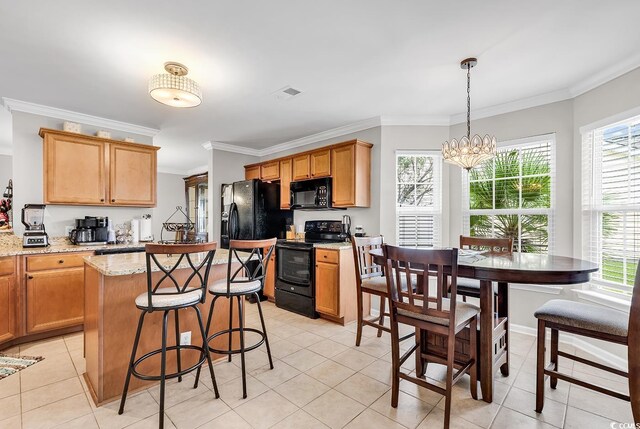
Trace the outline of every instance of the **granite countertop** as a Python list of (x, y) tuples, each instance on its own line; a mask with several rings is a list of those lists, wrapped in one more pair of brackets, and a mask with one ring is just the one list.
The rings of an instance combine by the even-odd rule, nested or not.
[(331, 250), (343, 250), (352, 249), (352, 247), (351, 243), (347, 242), (338, 242), (336, 243), (316, 243), (314, 244), (314, 248), (326, 249)]
[(145, 243), (127, 244), (93, 245), (75, 245), (70, 243), (66, 237), (54, 237), (50, 238), (51, 245), (47, 247), (25, 248), (22, 247), (22, 238), (17, 235), (0, 235), (0, 257), (26, 255), (31, 255), (55, 253), (94, 251), (100, 249), (137, 248), (143, 247)]
[[(142, 251), (137, 253), (129, 253), (94, 256), (88, 256), (84, 258), (86, 264), (94, 268), (101, 273), (107, 276), (117, 276), (146, 273), (146, 256)], [(213, 259), (212, 265), (226, 265), (228, 262), (229, 252), (225, 249), (217, 249)], [(164, 267), (171, 268), (179, 257), (178, 255), (157, 255), (158, 260)], [(192, 257), (192, 261), (196, 266), (201, 263), (206, 253), (199, 253)], [(178, 268), (190, 268), (189, 264), (185, 257)], [(159, 271), (158, 267), (152, 263), (152, 271)], [(238, 252), (239, 256), (248, 255), (247, 253)]]

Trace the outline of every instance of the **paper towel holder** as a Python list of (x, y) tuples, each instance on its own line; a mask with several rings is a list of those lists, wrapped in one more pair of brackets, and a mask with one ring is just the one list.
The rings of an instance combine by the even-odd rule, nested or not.
[(143, 214), (139, 223), (139, 230), (140, 234), (139, 241), (142, 242), (154, 242), (154, 237), (152, 232), (151, 215), (149, 214)]

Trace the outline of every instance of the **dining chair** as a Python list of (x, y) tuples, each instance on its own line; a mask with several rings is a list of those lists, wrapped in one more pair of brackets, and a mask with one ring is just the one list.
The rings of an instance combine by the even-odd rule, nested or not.
[[(544, 405), (544, 385), (546, 376), (550, 377), (550, 387), (556, 389), (558, 379), (630, 402), (635, 423), (640, 424), (640, 352), (640, 265), (637, 267), (629, 313), (601, 306), (566, 300), (550, 300), (533, 313), (538, 320), (536, 390), (536, 412), (542, 412)], [(559, 350), (559, 332), (568, 333), (627, 346), (628, 362), (628, 372)], [(628, 379), (629, 395), (580, 379), (559, 371), (559, 357), (566, 358)], [(546, 328), (551, 330), (550, 353), (550, 364), (545, 366)]]
[[(477, 399), (477, 347), (478, 335), (477, 328), (479, 308), (473, 304), (456, 301), (457, 287), (457, 269), (458, 249), (449, 249), (435, 250), (404, 248), (384, 244), (383, 248), (386, 262), (385, 269), (390, 306), (392, 353), (392, 407), (397, 408), (399, 397), (399, 384), (401, 379), (409, 381), (445, 396), (445, 408), (444, 427), (449, 428), (453, 385), (461, 379), (463, 375), (469, 374), (471, 378), (470, 389), (472, 398)], [(400, 357), (399, 323), (407, 324), (424, 331), (445, 337), (447, 356), (425, 352), (418, 341)], [(402, 372), (401, 366), (414, 352), (422, 359), (447, 366), (446, 375), (445, 388), (409, 374)], [(463, 329), (469, 329), (469, 360), (461, 364), (454, 361), (456, 337)], [(446, 278), (448, 271), (451, 281), (450, 298), (445, 298)], [(429, 277), (436, 277), (435, 289), (429, 287)], [(403, 289), (403, 282), (410, 286)]]
[[(464, 236), (460, 234), (460, 249), (465, 249), (508, 253), (512, 253), (513, 243), (513, 238), (478, 237)], [(458, 279), (458, 294), (462, 296), (465, 302), (467, 297), (480, 298), (480, 281), (475, 279), (460, 277)]]

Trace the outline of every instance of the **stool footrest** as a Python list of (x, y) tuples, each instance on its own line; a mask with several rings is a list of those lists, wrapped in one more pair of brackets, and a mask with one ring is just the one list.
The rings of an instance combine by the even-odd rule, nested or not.
[[(179, 350), (195, 350), (201, 352), (201, 357), (197, 363), (190, 367), (174, 373), (169, 373), (165, 374), (164, 379), (170, 379), (180, 377), (202, 366), (206, 361), (206, 355), (203, 347), (192, 345), (181, 345)], [(160, 375), (153, 375), (143, 374), (137, 371), (137, 366), (148, 358), (162, 353), (162, 349), (157, 349), (147, 353), (136, 360), (133, 364), (132, 373), (136, 378), (149, 381), (160, 381), (163, 377)], [(167, 354), (171, 351), (177, 350), (178, 346), (168, 346), (166, 349)]]
[[(255, 349), (261, 346), (265, 341), (265, 333), (257, 329), (253, 328), (243, 328), (242, 331), (247, 332), (251, 332), (260, 335), (261, 339), (253, 345), (244, 347), (244, 353)], [(220, 331), (212, 335), (207, 338), (207, 345), (215, 338), (222, 335), (230, 335), (234, 332), (240, 332), (240, 328), (233, 328)], [(218, 354), (222, 354), (226, 355), (237, 354), (241, 353), (243, 351), (241, 349), (223, 350), (217, 349), (209, 346), (209, 351)]]

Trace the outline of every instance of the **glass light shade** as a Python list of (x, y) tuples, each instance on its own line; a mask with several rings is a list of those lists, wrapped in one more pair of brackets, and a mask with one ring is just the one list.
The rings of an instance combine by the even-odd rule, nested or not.
[(152, 98), (160, 103), (174, 107), (194, 107), (202, 104), (202, 93), (199, 84), (193, 80), (184, 76), (179, 76), (165, 73), (154, 75), (149, 82), (149, 93)]
[(466, 136), (461, 138), (459, 142), (455, 139), (444, 143), (442, 149), (443, 157), (445, 161), (459, 166), (468, 170), (473, 168), (492, 158), (496, 155), (496, 140), (494, 136), (485, 135), (483, 138), (476, 134), (470, 139)]

